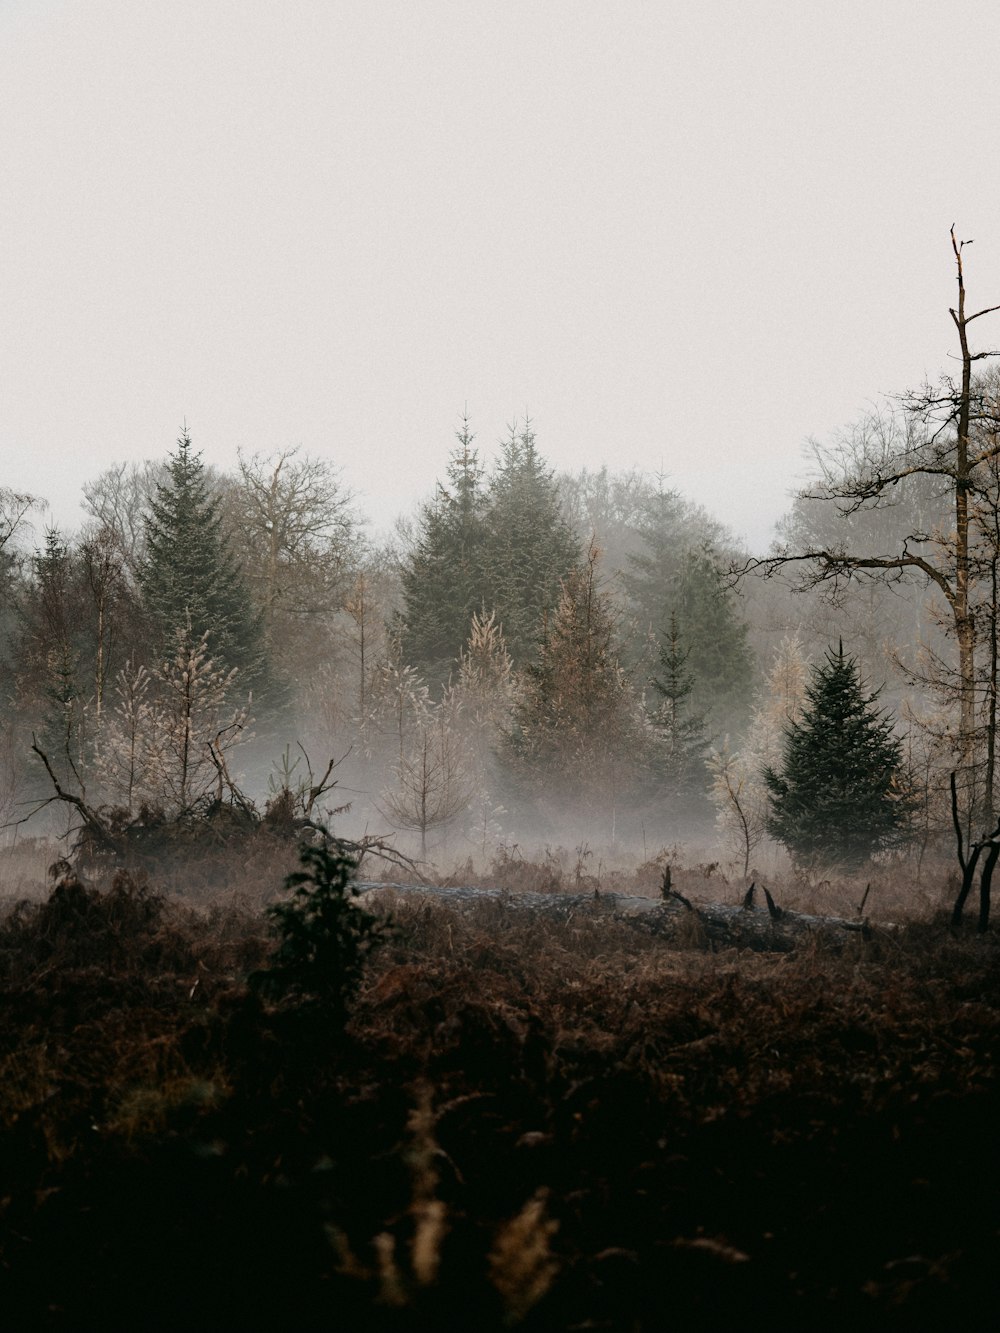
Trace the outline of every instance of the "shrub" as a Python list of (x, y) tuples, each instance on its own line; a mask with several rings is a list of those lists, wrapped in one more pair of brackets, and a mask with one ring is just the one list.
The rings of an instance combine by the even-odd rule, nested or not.
[(357, 992), (369, 954), (385, 939), (389, 925), (357, 904), (358, 890), (352, 881), (357, 863), (337, 843), (321, 845), (302, 844), (298, 857), (304, 869), (287, 876), (285, 887), (293, 891), (288, 899), (268, 907), (268, 915), (280, 940), (268, 968), (254, 974), (252, 983), (264, 995), (291, 999), (302, 1009), (317, 1012), (332, 1022), (342, 1022)]

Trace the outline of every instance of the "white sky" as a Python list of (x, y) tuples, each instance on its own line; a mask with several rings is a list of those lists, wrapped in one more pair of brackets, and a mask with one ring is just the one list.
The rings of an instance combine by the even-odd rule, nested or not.
[(542, 452), (554, 467), (663, 467), (673, 484), (760, 546), (802, 472), (802, 444), (856, 418), (872, 400), (937, 374), (954, 348), (949, 224), (977, 242), (967, 254), (969, 296), (976, 306), (1000, 302), (1000, 180), (996, 160), (1000, 7), (982, 0), (800, 0), (796, 3), (466, 0), (0, 0), (0, 483), (42, 493), (63, 526), (78, 524), (80, 485), (119, 459), (166, 456), (185, 417), (207, 462), (229, 468), (237, 450), (296, 446), (339, 462), (365, 513), (384, 526), (433, 488), (465, 403), (487, 457), (512, 417), (530, 408)]

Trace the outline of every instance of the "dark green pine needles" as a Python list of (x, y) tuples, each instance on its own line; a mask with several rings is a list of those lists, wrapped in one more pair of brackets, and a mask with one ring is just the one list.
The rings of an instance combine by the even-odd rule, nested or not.
[(169, 481), (158, 486), (145, 524), (146, 552), (141, 571), (143, 598), (150, 617), (159, 630), (163, 651), (171, 652), (180, 632), (194, 645), (206, 634), (208, 653), (220, 668), (238, 668), (241, 688), (259, 690), (268, 678), (260, 624), (224, 533), (218, 500), (211, 494), (202, 463), (185, 428), (169, 461)]
[(897, 847), (906, 839), (911, 803), (901, 779), (902, 748), (891, 717), (876, 707), (877, 693), (866, 693), (854, 658), (845, 657), (842, 641), (836, 652), (828, 651), (825, 663), (814, 669), (803, 716), (785, 730), (783, 771), (766, 768), (764, 776), (772, 798), (767, 831), (786, 846), (797, 864), (807, 868), (836, 864), (853, 871), (877, 853)]

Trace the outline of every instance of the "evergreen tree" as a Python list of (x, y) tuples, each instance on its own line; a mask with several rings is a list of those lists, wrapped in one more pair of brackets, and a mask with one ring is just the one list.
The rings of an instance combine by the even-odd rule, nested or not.
[(543, 616), (554, 609), (560, 594), (560, 582), (579, 562), (579, 546), (562, 514), (557, 484), (538, 452), (530, 422), (512, 427), (487, 491), (482, 484), (483, 474), (465, 417), (448, 468), (446, 481), (421, 516), (418, 540), (402, 577), (404, 603), (402, 645), (405, 660), (418, 666), (427, 677), (441, 685), (457, 662), (469, 635), (474, 613), (494, 614), (516, 665), (530, 661), (537, 650)]
[(483, 471), (473, 444), (467, 415), (457, 433), (458, 445), (449, 458), (446, 484), (439, 483), (436, 498), (422, 510), (418, 542), (402, 575), (403, 609), (403, 651), (406, 661), (421, 668), (429, 676), (443, 680), (457, 660), (468, 637), (473, 615), (481, 608), (484, 594), (483, 551), (486, 498), (482, 484)]
[(845, 657), (841, 641), (836, 653), (828, 650), (824, 664), (814, 668), (802, 715), (786, 727), (782, 772), (766, 767), (764, 776), (772, 798), (768, 832), (786, 845), (796, 862), (806, 867), (834, 861), (854, 870), (875, 854), (899, 846), (906, 838), (911, 803), (899, 785), (902, 756), (902, 742), (893, 733), (893, 720), (876, 707), (877, 692), (866, 694), (855, 659)]
[(537, 652), (544, 616), (554, 610), (560, 599), (561, 583), (579, 563), (580, 549), (563, 515), (556, 481), (537, 450), (531, 421), (526, 419), (520, 433), (513, 424), (491, 483), (482, 566), (484, 571), (484, 606), (495, 611), (515, 666), (530, 662)]
[(217, 498), (210, 493), (200, 456), (194, 453), (186, 427), (169, 462), (167, 481), (157, 485), (145, 523), (145, 555), (141, 568), (141, 586), (146, 609), (158, 633), (160, 654), (175, 654), (177, 631), (185, 630), (191, 647), (205, 639), (208, 652), (219, 670), (238, 669), (240, 690), (267, 690), (269, 683), (259, 618), (253, 613), (248, 592), (224, 532)]
[(58, 755), (83, 788), (84, 777), (85, 724), (88, 704), (80, 666), (85, 641), (78, 618), (82, 592), (79, 564), (55, 527), (46, 530), (44, 548), (33, 557), (31, 579), (23, 590), (18, 609), (20, 633), (17, 649), (18, 690), (22, 704), (26, 704), (42, 745), (49, 754)]
[(559, 602), (546, 628), (536, 661), (526, 669), (521, 699), (515, 706), (512, 725), (506, 739), (506, 764), (512, 801), (529, 799), (533, 806), (578, 806), (593, 815), (609, 813), (613, 838), (618, 800), (636, 785), (643, 761), (644, 735), (640, 709), (620, 660), (614, 616), (597, 578), (598, 551), (592, 546), (587, 563), (564, 579)]
[(708, 795), (710, 776), (707, 764), (708, 742), (703, 714), (692, 709), (693, 677), (687, 665), (691, 649), (684, 647), (677, 614), (672, 612), (668, 629), (660, 642), (658, 672), (650, 678), (650, 684), (658, 700), (649, 715), (655, 739), (651, 762), (656, 804), (660, 813), (673, 818), (705, 818), (709, 812)]
[(650, 633), (667, 624), (675, 612), (683, 625), (693, 683), (692, 705), (707, 714), (714, 728), (741, 730), (748, 714), (754, 682), (754, 662), (734, 592), (725, 583), (724, 562), (717, 553), (716, 544), (724, 532), (705, 515), (691, 509), (677, 492), (661, 489), (646, 501), (636, 526), (643, 548), (631, 557), (623, 579), (641, 628)]

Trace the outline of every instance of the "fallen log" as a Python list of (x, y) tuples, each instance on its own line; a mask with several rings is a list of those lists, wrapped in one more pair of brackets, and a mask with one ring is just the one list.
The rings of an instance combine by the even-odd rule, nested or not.
[(373, 881), (357, 881), (356, 888), (366, 899), (388, 893), (433, 899), (461, 910), (470, 910), (485, 902), (496, 902), (512, 913), (534, 913), (565, 920), (573, 916), (608, 917), (690, 945), (693, 931), (700, 932), (704, 945), (710, 948), (744, 948), (756, 951), (789, 952), (818, 937), (835, 944), (849, 935), (869, 936), (872, 930), (864, 920), (804, 914), (780, 909), (765, 889), (767, 908), (755, 909), (749, 891), (742, 906), (691, 902), (677, 895), (656, 898), (614, 893), (591, 894), (514, 892), (505, 889), (407, 884)]

